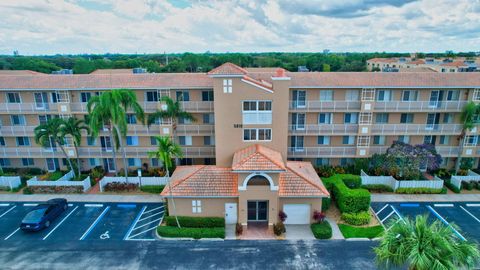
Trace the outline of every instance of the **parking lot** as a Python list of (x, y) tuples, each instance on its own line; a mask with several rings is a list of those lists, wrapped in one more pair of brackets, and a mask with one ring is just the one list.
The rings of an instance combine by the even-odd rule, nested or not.
[[(417, 215), (428, 214), (430, 221), (437, 220), (442, 222), (445, 226), (449, 226), (452, 230), (459, 238), (473, 240), (480, 242), (480, 230), (478, 229), (480, 226), (480, 203), (476, 202), (421, 202), (403, 202), (388, 203), (382, 202), (373, 202), (371, 205), (378, 218), (387, 229), (391, 226), (392, 222), (400, 220), (406, 217), (414, 218)], [(457, 225), (460, 230), (457, 230), (452, 224)]]
[(152, 241), (156, 239), (155, 233), (155, 229), (163, 218), (164, 211), (164, 207), (162, 203), (69, 203), (68, 209), (51, 224), (50, 227), (38, 232), (24, 232), (19, 229), (20, 222), (26, 214), (39, 203), (24, 203), (16, 202), (14, 203), (0, 203), (0, 241), (36, 240), (49, 241), (69, 241), (73, 240), (84, 241), (90, 241), (95, 240), (104, 241), (115, 240), (138, 241)]

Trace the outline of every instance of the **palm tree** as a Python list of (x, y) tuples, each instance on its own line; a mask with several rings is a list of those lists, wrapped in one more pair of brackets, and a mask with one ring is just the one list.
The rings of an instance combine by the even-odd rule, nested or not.
[(70, 169), (74, 170), (72, 163), (70, 158), (66, 152), (64, 146), (65, 142), (65, 138), (61, 131), (64, 125), (65, 125), (65, 121), (61, 118), (55, 118), (48, 120), (45, 124), (41, 124), (34, 129), (35, 138), (35, 142), (40, 145), (44, 147), (53, 147), (52, 142), (60, 147), (60, 148), (68, 162)]
[(177, 121), (178, 118), (181, 118), (195, 122), (196, 118), (190, 113), (183, 110), (179, 101), (173, 101), (169, 96), (163, 96), (161, 100), (166, 103), (166, 110), (161, 110), (149, 115), (147, 123), (149, 127), (158, 120), (169, 119), (172, 124), (172, 138), (174, 142), (176, 141)]
[(173, 214), (176, 219), (177, 225), (180, 229), (180, 225), (176, 213), (176, 209), (174, 200), (172, 194), (172, 190), (171, 186), (169, 169), (172, 167), (172, 158), (181, 158), (183, 155), (181, 147), (173, 141), (168, 137), (164, 136), (155, 136), (159, 148), (155, 151), (149, 152), (148, 154), (150, 158), (157, 158), (163, 162), (166, 172), (166, 176), (170, 178), (168, 178), (168, 184), (170, 196), (172, 202), (173, 210)]
[(77, 176), (80, 176), (81, 172), (80, 164), (80, 160), (78, 150), (78, 148), (81, 144), (82, 130), (84, 130), (88, 133), (90, 130), (83, 120), (78, 119), (74, 117), (69, 117), (64, 123), (64, 124), (61, 129), (61, 133), (62, 137), (64, 137), (68, 135), (72, 137), (74, 146), (75, 148), (77, 163)]
[(459, 137), (459, 150), (456, 161), (455, 168), (455, 172), (458, 172), (460, 167), (463, 152), (464, 148), (464, 142), (467, 130), (472, 130), (478, 123), (476, 118), (480, 112), (480, 104), (478, 105), (473, 102), (469, 102), (463, 107), (461, 115), (461, 120), (463, 123), (461, 134)]
[(90, 116), (89, 125), (91, 130), (92, 136), (97, 137), (99, 132), (104, 126), (106, 124), (110, 134), (110, 139), (115, 145), (113, 151), (113, 159), (116, 164), (116, 159), (115, 150), (121, 149), (123, 154), (124, 170), (126, 180), (128, 183), (128, 171), (126, 157), (126, 153), (122, 141), (126, 137), (127, 131), (127, 111), (132, 110), (137, 118), (143, 123), (144, 121), (144, 112), (137, 100), (135, 95), (131, 90), (121, 89), (116, 89), (103, 93), (99, 96), (92, 97), (87, 104), (87, 108)]
[(468, 241), (461, 240), (454, 235), (451, 229), (437, 220), (432, 223), (428, 223), (428, 217), (419, 215), (413, 220), (407, 218), (404, 222), (398, 222), (394, 225), (384, 235), (378, 247), (374, 248), (378, 264), (387, 267), (400, 267), (408, 264), (409, 269), (421, 270), (430, 269), (462, 269), (475, 267), (480, 258), (480, 252), (476, 244)]

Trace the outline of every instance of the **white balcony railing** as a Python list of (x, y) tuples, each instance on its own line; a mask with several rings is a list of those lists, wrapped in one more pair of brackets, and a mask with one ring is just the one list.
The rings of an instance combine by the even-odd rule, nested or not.
[(317, 124), (315, 125), (290, 125), (289, 128), (290, 134), (299, 135), (305, 134), (306, 135), (317, 135), (321, 134), (330, 135), (356, 134), (358, 133), (358, 124)]
[(0, 126), (0, 136), (32, 136), (34, 131), (35, 126)]
[(59, 148), (53, 149), (47, 149), (40, 147), (32, 147), (28, 146), (26, 147), (15, 147), (17, 148), (4, 147), (0, 148), (0, 156), (10, 158), (36, 157), (40, 158), (59, 157), (63, 157), (63, 154)]
[[(180, 102), (181, 107), (186, 111), (193, 112), (213, 112), (214, 105), (212, 101), (188, 101), (184, 102)], [(162, 108), (160, 102), (142, 102), (144, 103), (139, 102), (142, 106), (145, 112), (149, 113), (154, 112)], [(73, 112), (83, 113), (87, 112), (87, 103), (72, 102), (74, 103), (70, 103), (72, 113)]]
[(0, 107), (0, 112), (14, 113), (25, 112), (57, 112), (58, 110), (58, 103), (46, 103), (42, 104), (32, 103), (3, 103)]
[(341, 111), (360, 110), (360, 101), (307, 101), (303, 103), (298, 103), (297, 101), (291, 100), (289, 106), (291, 110), (300, 111), (321, 111), (325, 110), (332, 111)]
[(326, 157), (354, 157), (356, 154), (356, 147), (353, 146), (349, 147), (302, 147), (304, 148), (296, 147), (288, 147), (288, 157), (303, 157), (307, 158)]
[(371, 128), (371, 134), (391, 134), (395, 135), (414, 134), (418, 134), (422, 135), (427, 134), (460, 134), (462, 129), (462, 125), (458, 124), (437, 124), (433, 125), (421, 124), (374, 124)]
[(213, 135), (215, 131), (215, 127), (212, 123), (211, 125), (206, 124), (204, 125), (177, 125), (177, 135)]
[[(187, 158), (207, 158), (215, 156), (215, 146), (205, 147), (198, 147), (182, 146), (183, 155)], [(106, 151), (99, 147), (81, 147), (79, 150), (80, 157), (108, 158), (112, 157), (112, 151)], [(157, 148), (153, 146), (151, 147), (139, 147), (127, 146), (125, 149), (128, 158), (148, 158), (148, 152), (157, 150)], [(117, 151), (117, 158), (121, 158), (121, 152)]]
[(406, 102), (400, 101), (394, 101), (380, 102), (376, 101), (374, 105), (374, 111), (381, 112), (387, 112), (410, 111), (425, 111), (429, 112), (444, 111), (461, 111), (467, 102), (468, 101), (441, 101), (437, 102), (423, 101), (410, 101)]

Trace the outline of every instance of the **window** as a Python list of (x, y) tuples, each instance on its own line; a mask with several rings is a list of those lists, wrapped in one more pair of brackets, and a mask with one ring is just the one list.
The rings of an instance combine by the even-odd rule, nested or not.
[(30, 141), (28, 137), (16, 137), (17, 146), (30, 146)]
[(332, 124), (332, 118), (333, 120), (332, 113), (321, 113), (319, 114), (318, 123), (321, 124)]
[(355, 142), (355, 136), (343, 136), (342, 141), (343, 144), (346, 145), (353, 145)]
[(343, 166), (347, 166), (351, 164), (353, 164), (353, 162), (354, 162), (352, 158), (341, 158), (340, 161), (340, 165)]
[(141, 160), (138, 158), (129, 158), (127, 159), (128, 165), (128, 166), (133, 167), (140, 167), (141, 165)]
[(210, 90), (206, 91), (202, 91), (202, 101), (214, 101), (214, 92)]
[(215, 145), (215, 141), (213, 136), (204, 136), (204, 145), (208, 146)]
[(256, 141), (257, 139), (256, 129), (244, 129), (244, 136), (243, 140), (246, 141)]
[(358, 121), (358, 114), (356, 113), (345, 113), (344, 116), (344, 123), (347, 124), (356, 124)]
[(330, 137), (328, 136), (318, 136), (317, 143), (320, 145), (329, 145), (330, 143)]
[(453, 113), (446, 113), (444, 114), (443, 123), (449, 124), (453, 123), (454, 118)]
[(46, 163), (48, 172), (49, 171), (54, 171), (58, 168), (60, 167), (58, 161), (58, 159), (54, 158), (46, 158)]
[(418, 96), (418, 91), (414, 90), (404, 90), (402, 96), (402, 101), (416, 101)]
[(406, 124), (407, 123), (413, 123), (414, 115), (411, 113), (403, 113), (401, 114), (400, 123)]
[(91, 96), (92, 93), (90, 92), (81, 92), (80, 95), (80, 102), (85, 103), (86, 103), (90, 100)]
[(244, 141), (270, 141), (272, 136), (271, 131), (271, 129), (244, 129)]
[(96, 138), (91, 136), (88, 136), (87, 139), (87, 145), (90, 146), (95, 146), (96, 144)]
[(7, 93), (7, 99), (8, 103), (21, 103), (21, 100), (20, 93)]
[(95, 167), (100, 165), (100, 163), (99, 159), (95, 158), (89, 158), (89, 162), (90, 166)]
[(450, 136), (442, 135), (440, 137), (439, 144), (444, 145), (448, 145), (449, 143)]
[(189, 165), (193, 165), (193, 159), (191, 158), (184, 158), (180, 159), (180, 165), (184, 166)]
[(294, 151), (299, 152), (303, 151), (304, 149), (304, 137), (302, 136), (291, 136), (290, 139), (290, 143), (292, 148), (294, 148)]
[(383, 124), (389, 123), (388, 122), (389, 114), (387, 113), (377, 113), (376, 116), (376, 123)]
[(448, 91), (447, 92), (447, 101), (457, 101), (459, 100), (460, 92), (459, 90), (450, 90)]
[(306, 91), (304, 90), (293, 90), (292, 94), (293, 98), (293, 104), (292, 104), (294, 108), (304, 108), (306, 105)]
[(42, 124), (46, 124), (51, 118), (52, 120), (52, 115), (40, 115), (38, 116), (39, 120), (39, 122), (42, 126)]
[(331, 161), (327, 158), (316, 158), (315, 163), (317, 167), (320, 166), (328, 166), (330, 162)]
[(270, 101), (243, 101), (243, 111), (271, 111), (272, 102)]
[(202, 211), (201, 204), (201, 200), (192, 200), (192, 213), (201, 213)]
[(25, 126), (26, 124), (25, 116), (23, 115), (11, 115), (11, 121), (12, 125), (21, 126)]
[(127, 114), (126, 119), (127, 117), (127, 123), (130, 124), (136, 124), (137, 122), (137, 120), (136, 115), (132, 114)]
[(25, 166), (33, 166), (34, 164), (34, 159), (32, 158), (22, 158), (22, 165)]
[(305, 113), (292, 113), (292, 118), (291, 116), (292, 124), (292, 128), (295, 130), (304, 130), (305, 128), (305, 123), (306, 117)]
[(243, 101), (243, 112), (242, 114), (243, 124), (272, 124), (272, 101)]
[(376, 145), (385, 145), (385, 136), (377, 136), (379, 135), (373, 137), (373, 144)]
[(189, 92), (187, 91), (176, 91), (176, 100), (179, 101), (186, 101), (184, 102), (190, 101), (189, 94)]
[(160, 167), (161, 163), (159, 159), (157, 158), (151, 158), (151, 166), (154, 167)]
[(179, 144), (183, 146), (191, 146), (192, 144), (192, 136), (179, 136)]
[(203, 123), (206, 124), (214, 124), (214, 114), (212, 113), (206, 113), (204, 114), (203, 115)]
[(271, 129), (258, 129), (258, 140), (261, 141), (270, 141), (271, 139)]
[(464, 146), (476, 146), (478, 141), (478, 136), (467, 135), (466, 137), (465, 135)]
[(138, 146), (139, 142), (138, 141), (138, 136), (128, 136), (126, 137), (127, 145), (130, 146)]
[(428, 136), (424, 136), (424, 144), (433, 144), (434, 138), (432, 135), (426, 135)]
[(147, 91), (145, 94), (145, 100), (148, 102), (157, 102), (159, 101), (158, 96), (158, 92), (156, 91)]
[(359, 99), (359, 94), (360, 96), (359, 90), (347, 90), (345, 96), (346, 101), (358, 101)]
[(320, 101), (333, 101), (333, 90), (320, 90)]
[(223, 92), (226, 93), (232, 93), (233, 88), (232, 87), (232, 79), (224, 79), (223, 82)]
[(6, 146), (5, 140), (4, 137), (0, 137), (0, 146)]
[(191, 124), (192, 122), (193, 121), (187, 118), (181, 117), (178, 118), (178, 123), (181, 124)]
[(213, 158), (204, 158), (204, 164), (207, 165), (214, 165), (215, 163), (215, 159)]
[(59, 97), (58, 93), (54, 92), (53, 93), (52, 91), (51, 96), (52, 103), (57, 103), (59, 98)]
[(376, 101), (390, 101), (391, 99), (391, 90), (379, 90), (375, 93), (377, 93)]
[(10, 159), (6, 158), (0, 158), (0, 166), (5, 167), (11, 166)]
[(401, 135), (399, 136), (398, 137), (398, 141), (408, 144), (410, 141), (410, 136), (406, 135)]
[(152, 136), (151, 135), (150, 140), (151, 145), (157, 145), (158, 143), (156, 137)]

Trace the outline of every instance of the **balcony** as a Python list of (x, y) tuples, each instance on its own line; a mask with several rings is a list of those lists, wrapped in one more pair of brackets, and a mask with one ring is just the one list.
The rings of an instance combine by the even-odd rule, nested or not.
[(213, 112), (214, 110), (214, 102), (212, 101), (183, 101), (185, 102), (180, 102), (181, 107), (186, 111), (191, 112)]
[[(180, 102), (181, 107), (186, 111), (191, 112), (213, 112), (214, 105), (212, 101), (190, 101), (186, 102)], [(139, 102), (142, 107), (146, 113), (151, 113), (161, 109), (160, 102), (142, 102), (144, 103)], [(87, 113), (87, 103), (73, 102), (75, 103), (70, 103), (71, 111), (75, 113)]]
[[(459, 151), (459, 147), (457, 146), (437, 146), (435, 147), (438, 153), (443, 157), (455, 157), (457, 156)], [(376, 153), (381, 154), (385, 153), (389, 146), (371, 146), (369, 151), (371, 155)]]
[(360, 101), (308, 101), (308, 100), (301, 104), (297, 101), (291, 100), (289, 107), (291, 111), (334, 111), (332, 112), (341, 111), (360, 111)]
[[(215, 146), (205, 147), (199, 147), (181, 146), (185, 158), (210, 158), (215, 157)], [(112, 158), (112, 151), (105, 150), (99, 147), (81, 147), (79, 150), (80, 157), (87, 158)], [(152, 151), (156, 151), (157, 147), (126, 147), (126, 154), (127, 158), (148, 158), (148, 152)], [(116, 151), (117, 159), (122, 157), (121, 151)]]
[(289, 133), (292, 135), (337, 135), (354, 134), (358, 134), (358, 124), (316, 124), (314, 125), (302, 125), (304, 126), (296, 125), (289, 125)]
[(0, 113), (13, 113), (34, 112), (58, 112), (58, 104), (56, 103), (44, 103), (40, 104), (34, 103), (3, 103), (0, 107)]
[(335, 157), (339, 158), (344, 157), (355, 157), (356, 153), (356, 146), (351, 146), (347, 147), (305, 147), (301, 148), (297, 147), (288, 147), (288, 157), (299, 158), (308, 158), (329, 157), (333, 158)]
[(21, 158), (25, 157), (40, 158), (51, 158), (55, 157), (59, 158), (64, 157), (63, 153), (61, 152), (60, 148), (52, 149), (48, 149), (40, 147), (33, 147), (27, 146), (29, 147), (20, 147), (14, 148), (6, 147), (0, 148), (0, 156), (8, 158)]
[(455, 135), (460, 134), (462, 129), (462, 125), (458, 124), (437, 124), (433, 125), (421, 124), (374, 124), (371, 128), (371, 134), (394, 135), (405, 135), (409, 134), (414, 135), (436, 134), (443, 135)]
[(0, 136), (31, 136), (34, 134), (34, 130), (35, 126), (0, 126)]
[(215, 126), (213, 124), (211, 125), (205, 124), (207, 125), (178, 125), (176, 130), (177, 136), (180, 135), (188, 135), (193, 136), (197, 135), (200, 136), (204, 135), (205, 136), (214, 135), (215, 130)]
[(448, 112), (460, 112), (468, 101), (442, 101), (438, 102), (422, 101), (394, 101), (380, 102), (376, 101), (373, 107), (375, 112), (439, 112), (443, 111)]

